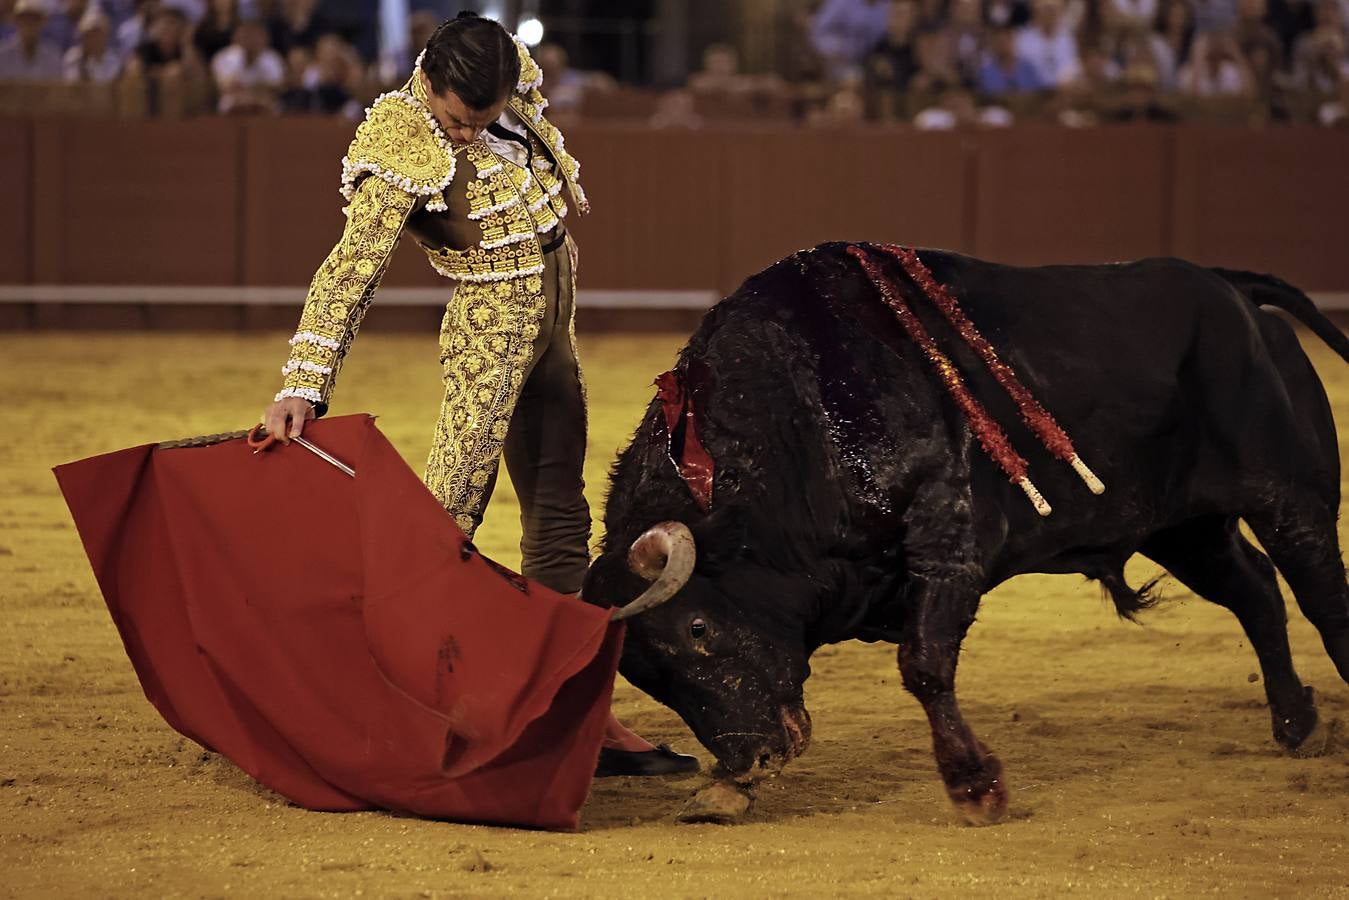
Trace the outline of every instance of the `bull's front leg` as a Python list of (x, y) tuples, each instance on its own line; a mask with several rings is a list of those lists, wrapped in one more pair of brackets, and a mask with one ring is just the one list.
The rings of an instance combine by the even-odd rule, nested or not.
[(937, 765), (948, 794), (960, 814), (969, 824), (983, 825), (998, 822), (1006, 812), (1008, 795), (1000, 761), (974, 734), (961, 715), (955, 696), (955, 674), (962, 641), (976, 614), (981, 595), (977, 588), (964, 576), (941, 577), (936, 575), (916, 575), (909, 581), (910, 600), (897, 656), (904, 685), (921, 703), (930, 723)]

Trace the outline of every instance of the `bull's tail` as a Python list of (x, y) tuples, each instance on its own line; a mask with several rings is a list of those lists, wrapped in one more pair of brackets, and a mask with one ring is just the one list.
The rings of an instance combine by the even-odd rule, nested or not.
[(1297, 319), (1316, 334), (1345, 360), (1349, 362), (1349, 338), (1317, 308), (1314, 302), (1301, 290), (1274, 276), (1224, 268), (1211, 269), (1238, 289), (1255, 304), (1272, 306), (1283, 310)]

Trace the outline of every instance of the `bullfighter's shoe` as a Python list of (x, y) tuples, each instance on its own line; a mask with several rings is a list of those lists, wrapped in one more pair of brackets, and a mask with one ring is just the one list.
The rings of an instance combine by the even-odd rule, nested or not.
[(628, 751), (606, 747), (601, 747), (595, 777), (631, 776), (660, 776), (697, 773), (700, 767), (698, 760), (694, 756), (680, 754), (674, 751), (667, 745), (662, 744), (651, 751)]

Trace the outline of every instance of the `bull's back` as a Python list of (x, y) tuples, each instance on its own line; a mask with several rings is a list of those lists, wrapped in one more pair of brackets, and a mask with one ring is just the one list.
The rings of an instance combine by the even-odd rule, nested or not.
[(1004, 266), (935, 250), (921, 254), (938, 279), (949, 286), (976, 325), (1053, 413), (1068, 423), (1106, 432), (1115, 443), (1132, 436), (1144, 440), (1178, 414), (1192, 415), (1187, 403), (1202, 405), (1271, 364), (1258, 319), (1264, 315), (1218, 276), (1201, 267), (1177, 259), (1151, 259), (1116, 265), (1023, 267)]

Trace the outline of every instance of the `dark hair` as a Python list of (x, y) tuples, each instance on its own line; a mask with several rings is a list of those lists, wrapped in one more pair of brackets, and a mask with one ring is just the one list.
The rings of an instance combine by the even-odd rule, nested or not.
[(439, 96), (447, 90), (452, 91), (466, 105), (476, 110), (489, 109), (515, 89), (520, 77), (520, 62), (516, 45), (507, 31), (497, 22), (467, 11), (440, 25), (428, 40), (421, 66), (430, 81), (432, 92)]

